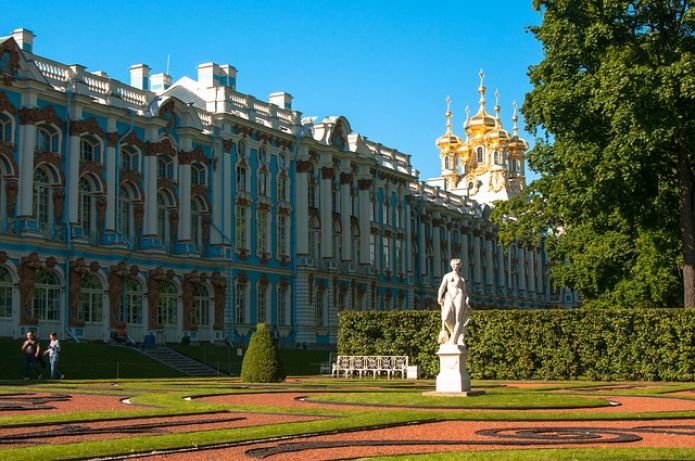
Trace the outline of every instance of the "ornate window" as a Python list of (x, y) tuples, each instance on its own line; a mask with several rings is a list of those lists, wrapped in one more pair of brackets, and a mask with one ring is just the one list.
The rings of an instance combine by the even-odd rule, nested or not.
[(494, 162), (495, 164), (499, 164), (500, 163), (499, 154), (496, 150), (493, 155), (494, 157)]
[(271, 241), (271, 235), (270, 214), (268, 210), (262, 209), (257, 210), (257, 227), (256, 231), (257, 237), (257, 254), (259, 257), (265, 254), (269, 254), (271, 251), (270, 245)]
[(484, 161), (484, 151), (482, 147), (478, 147), (476, 150), (477, 159), (477, 163), (483, 163)]
[(263, 169), (258, 172), (257, 190), (258, 196), (265, 197), (268, 195), (269, 188), (268, 187), (269, 177), (268, 172)]
[(78, 313), (78, 317), (85, 322), (101, 322), (103, 317), (103, 303), (104, 291), (103, 286), (98, 276), (91, 273), (84, 274), (80, 287)]
[(248, 237), (247, 226), (248, 218), (247, 220), (248, 207), (244, 205), (236, 203), (235, 208), (235, 241), (237, 250), (244, 249), (248, 249)]
[(289, 202), (289, 191), (288, 193), (289, 182), (287, 176), (284, 174), (280, 174), (277, 178), (277, 200), (283, 202)]
[(157, 216), (157, 229), (158, 235), (166, 248), (170, 240), (171, 233), (170, 224), (171, 213), (175, 205), (175, 201), (168, 191), (162, 190), (157, 194), (157, 205), (158, 209)]
[(157, 313), (158, 317), (157, 320), (160, 325), (169, 326), (177, 326), (177, 294), (175, 285), (171, 282), (163, 282), (160, 287), (160, 294)]
[(46, 168), (40, 167), (35, 170), (33, 184), (33, 216), (38, 222), (41, 229), (48, 230), (51, 223), (50, 215), (51, 187), (52, 182), (49, 173)]
[(391, 237), (384, 237), (382, 241), (383, 243), (383, 271), (391, 271), (391, 253), (390, 249), (391, 245)]
[(244, 192), (247, 191), (247, 171), (246, 167), (242, 165), (238, 165), (236, 168), (236, 190)]
[(308, 187), (308, 203), (309, 207), (316, 208), (318, 203), (317, 196), (317, 190), (315, 178), (313, 176), (309, 178)]
[(314, 298), (315, 320), (315, 326), (320, 327), (325, 326), (325, 301), (326, 291), (322, 286), (317, 286), (316, 289)]
[(174, 179), (174, 161), (170, 156), (166, 155), (160, 155), (158, 158), (158, 178)]
[(5, 113), (0, 113), (0, 141), (12, 143), (14, 139), (14, 119), (10, 116)]
[(235, 324), (241, 325), (245, 323), (246, 315), (246, 306), (247, 296), (246, 291), (247, 287), (247, 283), (243, 282), (237, 282), (235, 285)]
[(320, 224), (317, 218), (311, 216), (309, 226), (309, 250), (310, 254), (314, 259), (316, 262), (320, 256)]
[(120, 187), (119, 202), (119, 213), (118, 232), (132, 245), (137, 241), (134, 211), (135, 209), (135, 203), (138, 199), (137, 189), (135, 189), (131, 184), (124, 184)]
[(278, 325), (282, 326), (291, 325), (291, 314), (289, 308), (290, 304), (289, 299), (289, 294), (290, 294), (288, 286), (280, 286), (277, 290), (277, 312), (276, 317)]
[(268, 295), (267, 297), (268, 286), (261, 283), (257, 284), (256, 303), (256, 322), (259, 323), (264, 322), (269, 323), (267, 318), (268, 308), (267, 310)]
[(387, 200), (383, 203), (382, 210), (382, 224), (387, 226), (391, 224), (390, 219), (390, 205)]
[(60, 153), (60, 136), (58, 130), (51, 125), (41, 124), (36, 127), (36, 150), (43, 152)]
[(61, 283), (57, 274), (54, 271), (43, 269), (37, 271), (34, 289), (33, 308), (33, 317), (39, 320), (46, 320), (48, 321), (60, 319), (61, 305)]
[(91, 136), (82, 137), (80, 141), (80, 161), (86, 161), (101, 162), (101, 142)]
[(79, 180), (78, 193), (78, 223), (81, 227), (86, 238), (91, 242), (96, 241), (98, 237), (97, 221), (96, 198), (97, 187), (92, 177), (84, 176)]
[(399, 274), (404, 274), (404, 267), (403, 240), (398, 237), (395, 241), (395, 245), (396, 267), (396, 272)]
[(205, 186), (207, 183), (207, 177), (206, 170), (205, 166), (200, 163), (194, 163), (191, 167), (191, 181), (193, 185), (198, 185)]
[(210, 297), (208, 288), (202, 284), (197, 284), (194, 290), (191, 316), (192, 314), (192, 324), (200, 326), (210, 326)]
[(11, 318), (13, 311), (13, 282), (11, 272), (5, 267), (0, 265), (0, 318)]
[(130, 146), (122, 147), (121, 154), (121, 169), (128, 171), (136, 172), (140, 171), (140, 156), (138, 151)]
[(143, 323), (143, 307), (142, 302), (144, 295), (142, 285), (138, 280), (132, 279), (126, 279), (123, 285), (123, 289), (122, 310), (125, 321), (129, 324), (138, 325)]
[(376, 263), (376, 250), (377, 252), (376, 243), (376, 237), (375, 235), (370, 233), (369, 238), (369, 263), (373, 265), (377, 264)]
[(288, 241), (289, 243), (289, 232), (288, 217), (282, 213), (277, 216), (277, 251), (279, 256), (288, 256), (289, 254)]

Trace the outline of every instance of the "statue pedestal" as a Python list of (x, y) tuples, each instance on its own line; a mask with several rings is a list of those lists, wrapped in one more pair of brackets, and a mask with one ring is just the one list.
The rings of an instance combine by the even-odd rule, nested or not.
[(470, 378), (466, 369), (467, 347), (455, 344), (442, 344), (437, 353), (440, 359), (440, 372), (437, 376), (436, 381), (436, 394), (447, 393), (454, 393), (458, 394), (463, 393), (467, 395), (471, 395), (471, 389)]

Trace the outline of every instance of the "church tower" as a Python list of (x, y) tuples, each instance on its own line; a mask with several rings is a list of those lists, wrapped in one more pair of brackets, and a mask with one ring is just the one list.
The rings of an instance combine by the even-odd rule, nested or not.
[(490, 204), (498, 200), (506, 200), (521, 193), (525, 186), (524, 163), (528, 144), (518, 136), (516, 102), (512, 119), (514, 126), (514, 134), (510, 135), (503, 127), (500, 117), (499, 92), (495, 92), (494, 116), (488, 113), (486, 107), (486, 88), (484, 84), (484, 73), (480, 70), (479, 106), (475, 115), (471, 116), (468, 108), (466, 108), (466, 120), (463, 126), (466, 135), (463, 141), (451, 132), (451, 122), (450, 101), (447, 97), (447, 132), (436, 140), (436, 144), (440, 151), (441, 177), (438, 182), (443, 184), (446, 190), (469, 197), (481, 203)]

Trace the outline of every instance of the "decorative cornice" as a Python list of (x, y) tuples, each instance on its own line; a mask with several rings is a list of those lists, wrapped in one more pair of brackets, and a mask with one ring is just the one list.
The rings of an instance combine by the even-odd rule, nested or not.
[(178, 159), (179, 165), (188, 165), (199, 162), (202, 163), (208, 163), (208, 159), (204, 155), (203, 150), (199, 147), (197, 147), (191, 151), (178, 151)]
[(17, 44), (13, 37), (0, 44), (0, 57), (4, 57), (6, 54), (10, 57), (7, 63), (7, 67), (0, 72), (3, 82), (7, 86), (11, 86), (17, 72), (20, 68), (20, 58)]
[(82, 136), (86, 134), (90, 134), (96, 136), (100, 138), (104, 138), (105, 134), (94, 117), (86, 120), (75, 121), (71, 124), (70, 129), (70, 136)]
[(103, 173), (104, 167), (100, 162), (93, 161), (87, 160), (81, 160), (80, 163), (80, 173), (88, 172), (99, 176)]
[(142, 177), (140, 171), (134, 171), (122, 169), (120, 171), (120, 180), (121, 184), (128, 181), (132, 182), (139, 186)]
[(352, 183), (353, 174), (349, 173), (340, 173), (340, 184), (343, 185), (348, 185)]
[(325, 180), (329, 180), (333, 178), (333, 172), (334, 174), (333, 168), (329, 167), (325, 167), (321, 168), (321, 178)]
[(177, 152), (171, 140), (167, 138), (165, 138), (157, 142), (146, 142), (144, 145), (145, 156), (156, 156), (160, 154), (165, 154), (173, 156), (176, 156)]
[(368, 179), (361, 179), (359, 180), (358, 181), (358, 188), (361, 190), (367, 190), (371, 188), (373, 181), (374, 180)]
[(20, 124), (28, 125), (35, 125), (41, 122), (45, 122), (50, 123), (62, 129), (64, 124), (64, 123), (57, 114), (53, 106), (50, 105), (40, 110), (33, 108), (23, 108), (19, 110)]
[(296, 162), (296, 172), (299, 173), (308, 173), (311, 168), (311, 162), (308, 161), (298, 160)]
[(5, 93), (1, 92), (0, 93), (0, 111), (5, 111), (13, 115), (13, 116), (16, 115), (17, 111), (16, 107), (11, 103)]

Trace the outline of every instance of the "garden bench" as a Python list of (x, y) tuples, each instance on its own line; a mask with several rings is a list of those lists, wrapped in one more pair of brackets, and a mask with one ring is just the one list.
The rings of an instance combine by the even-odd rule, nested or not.
[(332, 365), (331, 372), (331, 377), (348, 377), (357, 375), (361, 378), (370, 374), (374, 377), (384, 375), (389, 379), (400, 373), (401, 378), (405, 378), (408, 366), (408, 356), (338, 356), (336, 362)]

